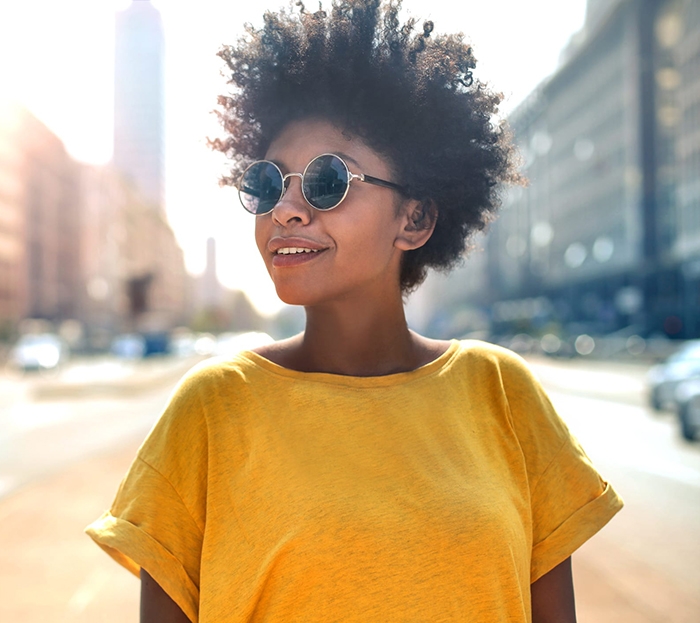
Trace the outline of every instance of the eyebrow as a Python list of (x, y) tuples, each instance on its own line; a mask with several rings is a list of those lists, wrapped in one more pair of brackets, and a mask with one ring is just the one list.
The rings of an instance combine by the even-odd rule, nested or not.
[(362, 168), (360, 164), (351, 156), (343, 152), (337, 151), (339, 152), (329, 152), (338, 156), (349, 163), (351, 163), (360, 168)]
[[(341, 158), (349, 164), (351, 164), (361, 169), (362, 167), (359, 162), (349, 155), (343, 152), (339, 151), (332, 151), (328, 152), (321, 152), (324, 153), (330, 153), (337, 156)], [(271, 162), (272, 162), (279, 167), (283, 171), (288, 169), (280, 160), (274, 159), (266, 159)], [(309, 161), (310, 162), (322, 154), (320, 153)]]

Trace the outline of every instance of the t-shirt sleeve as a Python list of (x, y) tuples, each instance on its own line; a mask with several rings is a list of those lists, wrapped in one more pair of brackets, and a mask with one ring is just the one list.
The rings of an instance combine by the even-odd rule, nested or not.
[(614, 490), (599, 474), (584, 451), (555, 410), (539, 382), (520, 358), (512, 354), (501, 363), (505, 387), (514, 427), (522, 449), (528, 475), (532, 520), (531, 582), (534, 582), (567, 558), (579, 547), (603, 527), (622, 508), (622, 502)]
[(183, 379), (160, 418), (140, 448), (138, 454), (121, 484), (111, 508), (85, 529), (87, 534), (120, 564), (138, 576), (141, 568), (149, 573), (192, 621), (198, 621), (200, 562), (205, 521), (207, 476), (207, 431), (203, 395), (206, 375), (194, 372)]

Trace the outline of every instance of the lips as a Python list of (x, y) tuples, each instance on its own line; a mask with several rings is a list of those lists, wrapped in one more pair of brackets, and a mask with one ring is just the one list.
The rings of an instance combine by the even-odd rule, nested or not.
[(291, 255), (303, 253), (318, 253), (320, 250), (315, 249), (300, 247), (284, 247), (277, 250), (276, 254), (281, 255)]
[(273, 254), (272, 263), (273, 267), (289, 267), (301, 265), (313, 260), (320, 256), (328, 247), (316, 241), (309, 239), (297, 237), (292, 238), (280, 237), (273, 237), (268, 244), (268, 250)]
[(292, 254), (316, 252), (326, 250), (327, 246), (311, 239), (299, 237), (284, 237), (278, 236), (272, 238), (268, 244), (268, 250), (274, 254)]

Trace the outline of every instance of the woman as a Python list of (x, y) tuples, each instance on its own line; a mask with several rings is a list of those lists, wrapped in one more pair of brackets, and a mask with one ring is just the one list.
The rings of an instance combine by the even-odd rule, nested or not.
[(471, 76), (475, 58), (460, 35), (434, 37), (429, 22), (416, 34), (413, 21), (399, 24), (399, 2), (339, 0), (328, 13), (299, 9), (266, 14), (264, 27), (220, 53), (231, 71), (231, 95), (220, 99), (226, 138), (214, 144), (234, 162), (230, 181), (238, 187), (242, 205), (254, 215), (256, 242), (281, 300), (306, 308), (306, 331), (290, 339), (199, 366), (185, 378), (140, 451), (110, 510), (87, 530), (119, 562), (142, 577), (142, 622), (335, 621), (444, 621), (565, 623), (575, 621), (570, 555), (621, 508), (620, 500), (593, 468), (522, 361), (512, 353), (484, 343), (430, 340), (411, 331), (406, 324), (402, 298), (421, 283), (429, 267), (446, 270), (460, 259), (469, 236), (484, 227), (497, 207), (498, 183), (516, 180), (505, 130), (492, 122), (500, 98)]

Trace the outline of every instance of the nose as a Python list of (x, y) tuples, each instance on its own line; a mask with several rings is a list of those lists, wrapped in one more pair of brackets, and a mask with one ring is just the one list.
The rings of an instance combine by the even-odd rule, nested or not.
[[(272, 211), (272, 217), (273, 221), (280, 225), (285, 226), (295, 223), (300, 224), (308, 224), (311, 220), (313, 208), (307, 203), (303, 196), (301, 188), (302, 175), (293, 173), (285, 176), (284, 180), (285, 186), (285, 190), (282, 196), (275, 206)], [(290, 178), (299, 177), (298, 182)]]

